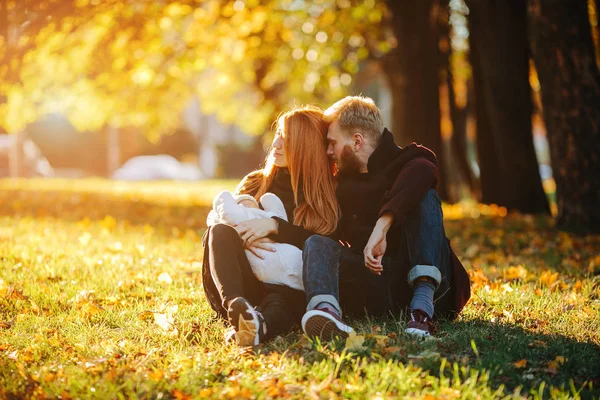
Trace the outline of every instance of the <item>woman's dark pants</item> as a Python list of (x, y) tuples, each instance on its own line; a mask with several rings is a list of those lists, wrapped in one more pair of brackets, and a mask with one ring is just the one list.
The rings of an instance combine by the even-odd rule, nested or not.
[(244, 249), (243, 244), (236, 230), (227, 224), (216, 224), (210, 228), (208, 243), (208, 251), (211, 276), (220, 295), (223, 307), (227, 309), (228, 302), (238, 297), (243, 297), (254, 306), (258, 306), (267, 324), (266, 339), (289, 331), (302, 315), (306, 304), (304, 292), (278, 285), (266, 284), (258, 280), (253, 273)]

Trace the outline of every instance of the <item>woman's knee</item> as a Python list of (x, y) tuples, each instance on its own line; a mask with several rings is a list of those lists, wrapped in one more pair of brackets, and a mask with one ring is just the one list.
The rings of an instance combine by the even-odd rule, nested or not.
[(209, 234), (209, 242), (211, 245), (221, 243), (223, 242), (228, 243), (240, 237), (237, 232), (232, 226), (225, 224), (219, 223), (210, 227)]

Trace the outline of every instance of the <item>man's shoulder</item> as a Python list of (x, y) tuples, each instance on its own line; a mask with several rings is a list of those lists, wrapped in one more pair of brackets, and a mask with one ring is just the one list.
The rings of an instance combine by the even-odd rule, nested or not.
[(389, 162), (382, 172), (386, 175), (390, 174), (395, 175), (399, 174), (407, 165), (415, 166), (416, 165), (420, 165), (428, 167), (432, 165), (437, 168), (437, 159), (434, 152), (426, 147), (412, 142), (411, 144), (401, 149), (397, 156), (391, 160)]

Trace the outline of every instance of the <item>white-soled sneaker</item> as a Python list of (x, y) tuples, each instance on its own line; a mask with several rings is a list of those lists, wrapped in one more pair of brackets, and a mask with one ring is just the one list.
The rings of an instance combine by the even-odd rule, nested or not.
[(416, 310), (411, 310), (410, 314), (411, 320), (409, 321), (407, 329), (405, 330), (408, 334), (424, 338), (429, 337), (436, 332), (436, 328), (430, 317), (423, 311), (419, 309), (414, 309)]
[(314, 309), (305, 313), (302, 319), (301, 323), (303, 331), (309, 338), (313, 339), (318, 337), (321, 341), (329, 341), (337, 337), (344, 339), (348, 337), (349, 333), (353, 332), (353, 328), (343, 322), (338, 316), (326, 309)]
[(238, 297), (231, 302), (228, 311), (228, 319), (235, 331), (234, 337), (236, 342), (239, 346), (255, 346), (261, 343), (266, 333), (266, 324), (261, 313), (252, 307), (248, 301), (242, 297)]

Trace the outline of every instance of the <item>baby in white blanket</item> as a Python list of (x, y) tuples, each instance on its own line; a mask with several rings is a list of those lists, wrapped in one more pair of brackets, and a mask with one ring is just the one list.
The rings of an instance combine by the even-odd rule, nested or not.
[[(211, 226), (217, 223), (237, 224), (255, 218), (269, 218), (276, 216), (287, 221), (287, 215), (283, 204), (277, 196), (271, 193), (265, 193), (259, 200), (264, 210), (260, 209), (258, 203), (254, 197), (247, 195), (234, 196), (228, 191), (223, 191), (216, 196), (213, 201), (213, 208), (207, 219), (207, 225)], [(282, 243), (275, 243), (270, 245), (275, 249), (275, 252), (263, 251), (265, 259), (261, 259), (248, 250), (246, 252), (250, 265), (256, 277), (261, 281), (266, 283), (283, 285), (300, 290), (304, 290), (302, 278), (302, 251), (293, 245)]]

